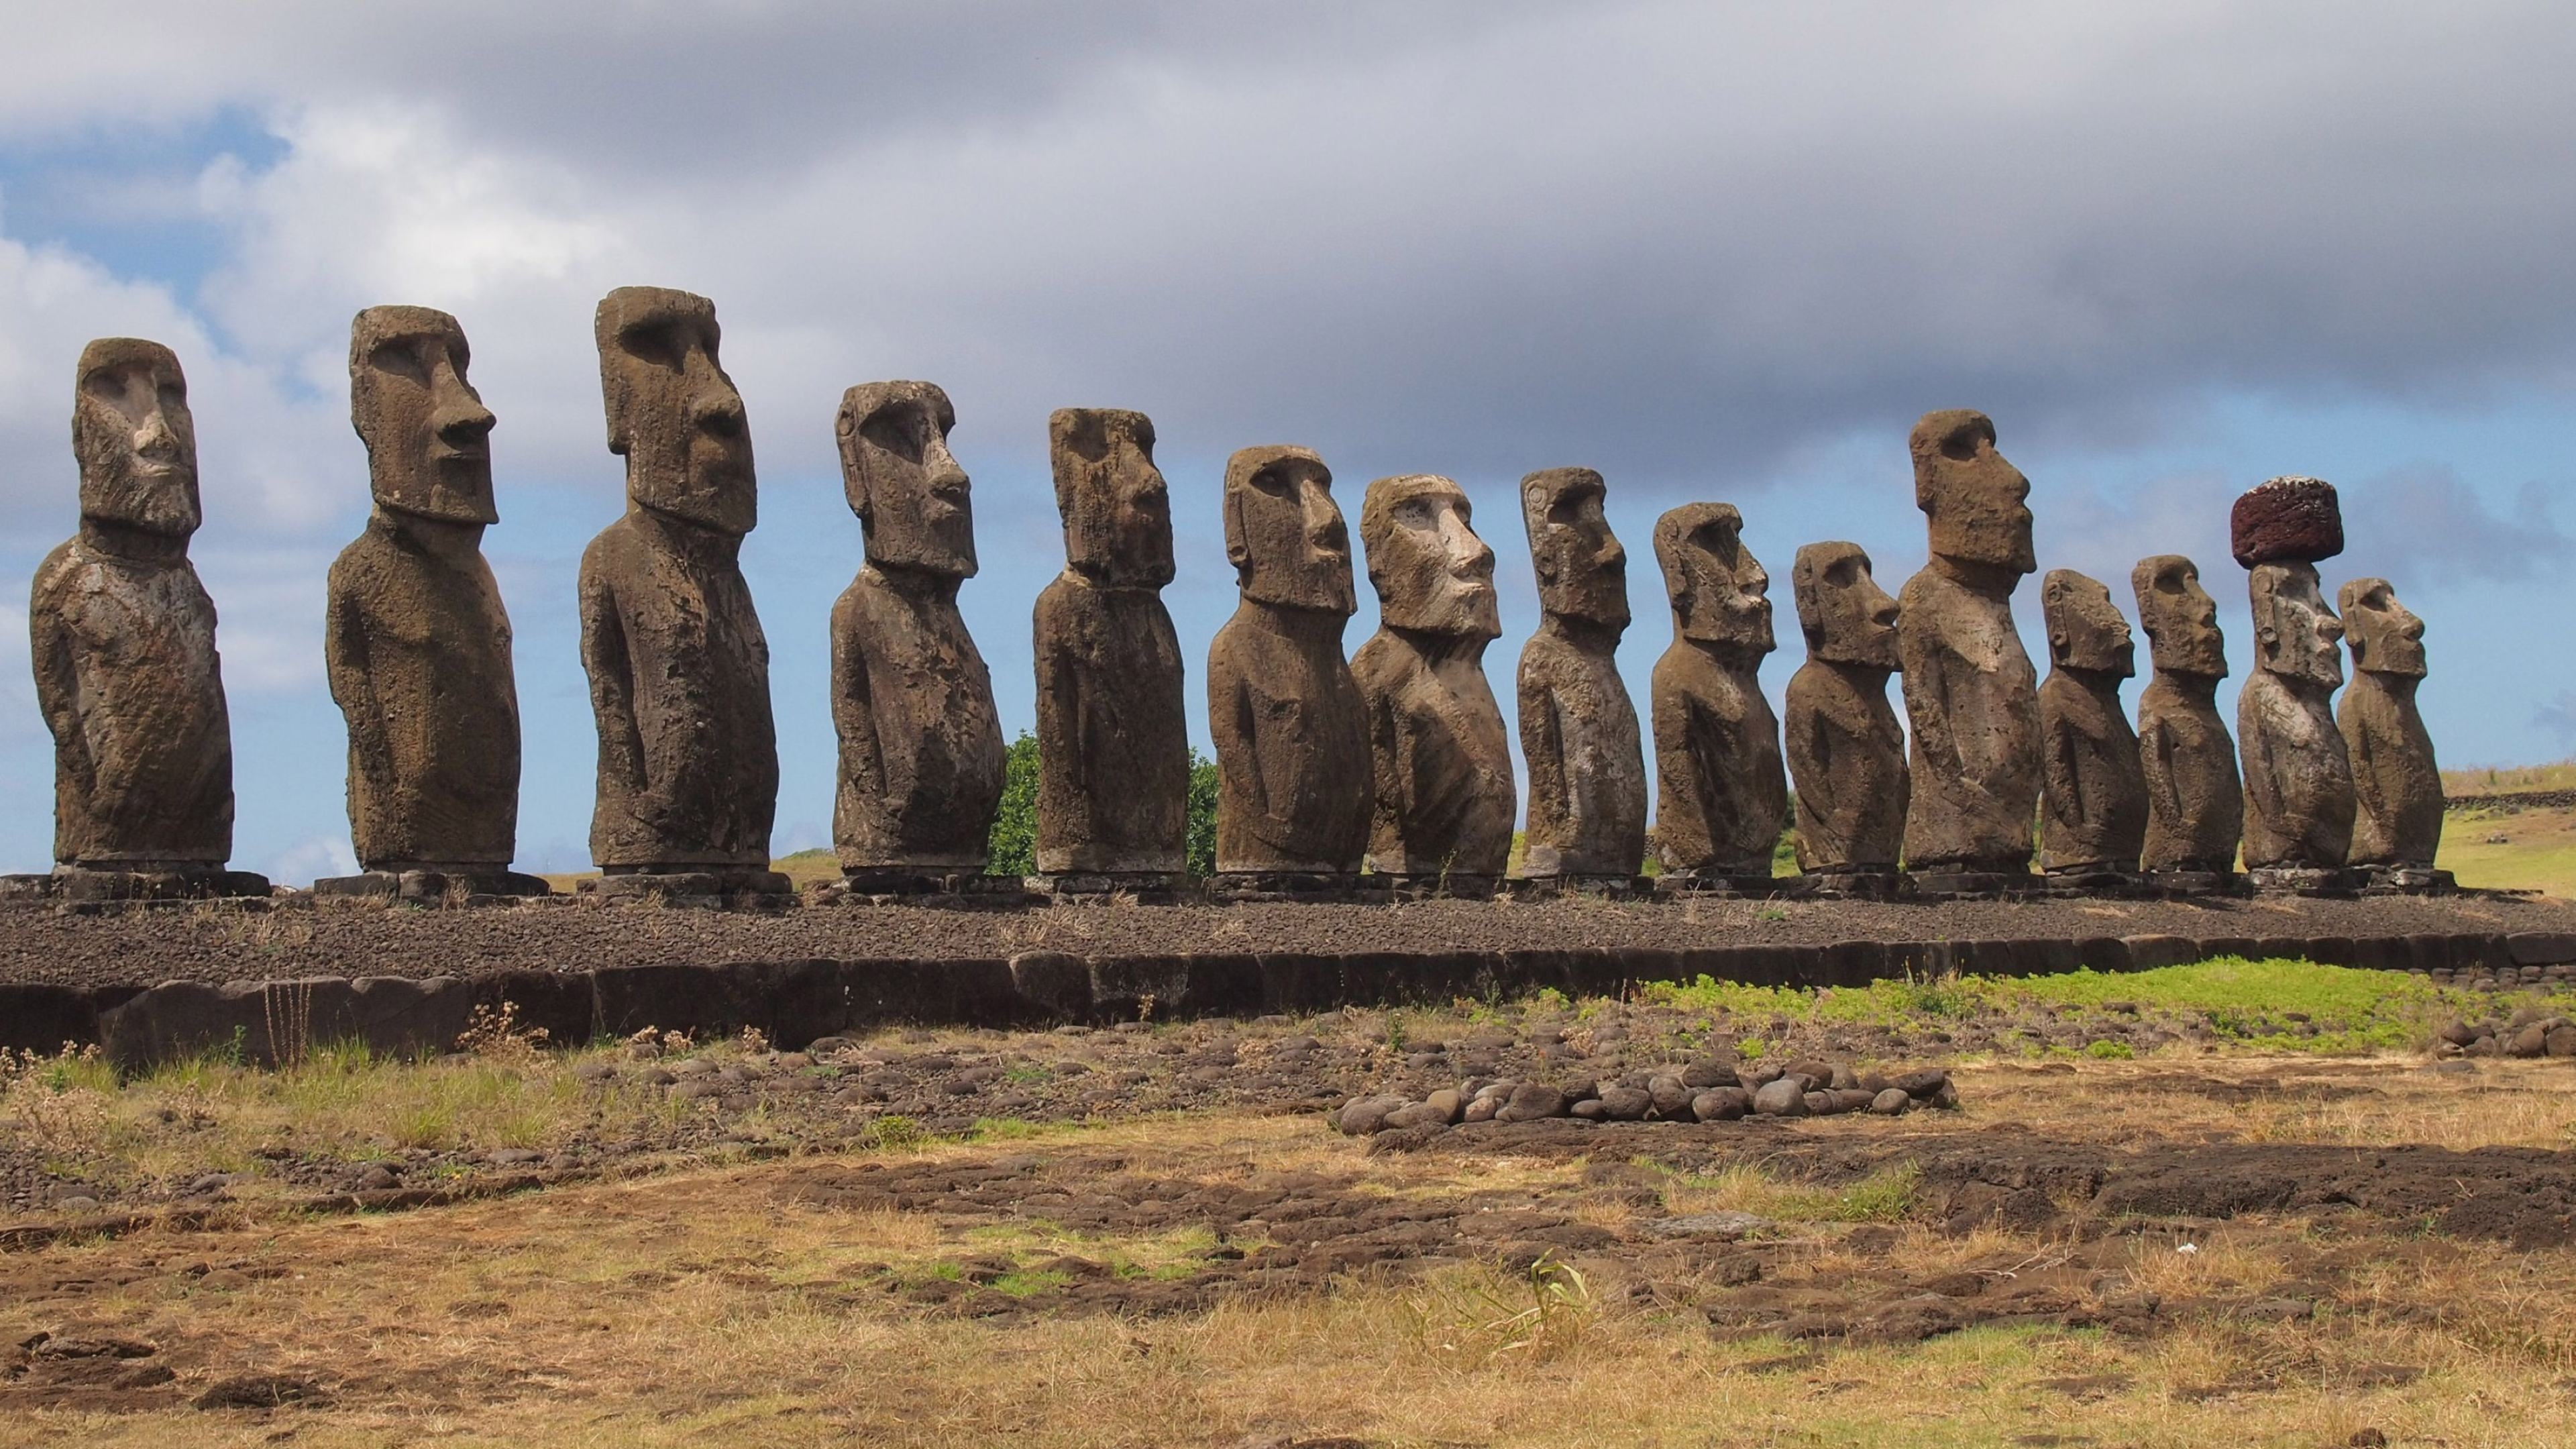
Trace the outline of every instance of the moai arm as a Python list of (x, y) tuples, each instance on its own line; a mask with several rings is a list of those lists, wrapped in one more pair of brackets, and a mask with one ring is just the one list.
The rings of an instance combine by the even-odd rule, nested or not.
[(2150, 818), (2179, 823), (2186, 819), (2186, 809), (2174, 766), (2175, 745), (2169, 725), (2160, 713), (2143, 719), (2139, 738), (2141, 763), (2151, 802)]
[(606, 786), (615, 781), (647, 821), (657, 820), (666, 812), (650, 790), (639, 723), (635, 714), (632, 663), (621, 609), (613, 587), (586, 571), (580, 586), (581, 652), (588, 677), (599, 737), (599, 769), (602, 797), (612, 793)]
[[(1721, 823), (1737, 821), (1743, 804), (1729, 794), (1736, 775), (1719, 756), (1716, 745), (1737, 732), (1730, 722), (1717, 720), (1701, 701), (1693, 700), (1685, 705), (1682, 744), (1691, 757), (1694, 790), (1701, 823), (1696, 832), (1711, 851), (1723, 848), (1716, 835)], [(1734, 865), (1735, 861), (1720, 859), (1715, 864)]]
[(390, 740), (374, 689), (366, 623), (358, 591), (334, 579), (327, 585), (329, 597), (326, 613), (325, 663), (329, 691), (346, 718), (351, 741), (352, 769), (366, 771), (376, 799), (387, 799), (397, 782), (375, 778), (376, 770), (392, 761)]
[(1238, 803), (1241, 817), (1263, 820), (1269, 826), (1263, 833), (1268, 839), (1284, 839), (1283, 826), (1264, 790), (1265, 775), (1259, 755), (1261, 742), (1260, 713), (1247, 680), (1230, 670), (1219, 672), (1212, 663), (1211, 720), (1230, 718), (1237, 747), (1216, 751), (1225, 791)]
[(836, 608), (831, 646), (830, 681), (832, 708), (839, 744), (839, 766), (859, 798), (877, 802), (887, 798), (886, 767), (874, 713), (874, 697), (856, 607)]
[[(1925, 631), (1907, 630), (1900, 634), (1899, 645), (1902, 674), (1908, 685), (1908, 720), (1914, 744), (1929, 769), (1940, 779), (1967, 783), (1957, 742), (1950, 729), (1951, 702), (1946, 695), (1952, 661), (1944, 657), (1938, 640)], [(1927, 701), (1932, 707), (1919, 711), (1910, 708), (1916, 682), (1932, 697)]]
[[(2258, 717), (2240, 720), (2242, 767), (2241, 778), (2248, 817), (2273, 822), (2283, 821), (2288, 811), (2282, 795), (2270, 735)], [(2259, 680), (2250, 680), (2245, 687), (2250, 690), (2262, 687)]]
[[(1397, 691), (1391, 689), (1371, 695), (1369, 715), (1376, 818), (1396, 820), (1400, 829), (1413, 818), (1414, 803), (1411, 786), (1422, 773), (1422, 763), (1412, 757), (1417, 743), (1409, 714), (1402, 707)], [(1411, 841), (1399, 839), (1399, 847), (1409, 851)]]
[(2043, 810), (2047, 818), (2081, 821), (2086, 817), (2082, 788), (2077, 732), (2061, 721), (2043, 740), (2042, 754), (2044, 801), (2055, 802)]
[(1580, 737), (1580, 721), (1569, 731), (1561, 691), (1550, 689), (1547, 709), (1543, 713), (1551, 758), (1557, 761), (1563, 797), (1567, 840), (1588, 843), (1590, 839), (1590, 823), (1595, 817), (1591, 786), (1595, 771), (1575, 769), (1565, 753), (1568, 737)]
[(56, 741), (59, 767), (77, 782), (79, 795), (89, 798), (97, 788), (96, 767), (77, 706), (81, 695), (76, 656), (69, 627), (65, 621), (60, 601), (45, 598), (45, 587), (53, 570), (46, 568), (38, 571), (35, 597), (30, 608), (31, 654), (39, 707)]

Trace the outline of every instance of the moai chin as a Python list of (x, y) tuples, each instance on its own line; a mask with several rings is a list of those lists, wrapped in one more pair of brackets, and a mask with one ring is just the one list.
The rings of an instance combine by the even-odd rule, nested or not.
[(928, 382), (898, 381), (852, 386), (842, 398), (835, 424), (848, 503), (863, 525), (866, 562), (832, 611), (832, 702), (840, 749), (834, 829), (837, 857), (854, 890), (902, 893), (972, 889), (979, 884), (1005, 779), (1005, 748), (987, 669), (956, 606), (960, 585), (977, 571), (968, 477), (947, 447), (955, 413), (944, 391)]
[(267, 894), (268, 882), (247, 872), (227, 872), (234, 812), (228, 718), (215, 639), (216, 611), (187, 556), (187, 542), (201, 521), (195, 442), (180, 363), (168, 347), (142, 339), (108, 338), (88, 343), (77, 364), (72, 438), (81, 482), (78, 534), (51, 552), (36, 570), (30, 604), (31, 653), (38, 701), (56, 743), (56, 873), (11, 883), (16, 892), (89, 898)]
[(2132, 573), (2141, 624), (2150, 641), (2154, 672), (2141, 694), (2138, 710), (2139, 755), (2148, 799), (2148, 822), (2141, 855), (2141, 869), (2174, 877), (2206, 877), (2205, 886), (2221, 886), (2233, 878), (2245, 814), (2235, 743), (2214, 702), (2215, 687), (2228, 673), (2215, 602), (2203, 587), (2192, 561), (2177, 554), (2142, 558)]
[(1928, 413), (1909, 437), (1918, 507), (1928, 515), (1931, 561), (1900, 590), (1899, 640), (1911, 740), (1912, 793), (1903, 846), (1908, 870), (1923, 876), (1985, 875), (2015, 880), (2027, 877), (2042, 773), (2037, 675), (2013, 623), (2010, 598), (2021, 577), (2034, 571), (2027, 479), (1997, 452), (1993, 422), (1981, 413), (1962, 409)]
[(1838, 881), (1877, 877), (1891, 884), (1900, 858), (1910, 796), (1905, 734), (1887, 697), (1887, 679), (1899, 667), (1899, 604), (1875, 583), (1867, 553), (1854, 543), (1834, 541), (1800, 547), (1793, 566), (1793, 592), (1808, 655), (1786, 690), (1785, 752), (1795, 784), (1795, 848), (1801, 872)]
[(1367, 848), (1374, 799), (1367, 712), (1341, 649), (1342, 633), (1355, 604), (1347, 528), (1330, 491), (1330, 473), (1316, 453), (1298, 446), (1266, 446), (1238, 450), (1227, 463), (1222, 507), (1228, 557), (1237, 570), (1241, 603), (1212, 641), (1208, 669), (1209, 719), (1219, 772), (1216, 866), (1219, 877), (1244, 877), (1248, 889), (1348, 888)]
[(2417, 689), (2427, 671), (2422, 620), (2403, 607), (2385, 579), (2363, 578), (2344, 583), (2337, 598), (2355, 673), (2338, 709), (2339, 726), (2350, 760), (2358, 805), (2349, 860), (2404, 885), (2437, 886), (2433, 865), (2443, 822), (2444, 796), (2432, 743), (2416, 702)]
[(2053, 669), (2040, 688), (2043, 753), (2042, 867), (2051, 876), (2129, 875), (2138, 869), (2148, 818), (2147, 790), (2138, 742), (2120, 698), (2121, 681), (2134, 676), (2134, 642), (2128, 625), (2101, 582), (2071, 570), (2053, 570), (2043, 578), (2041, 598)]
[(1788, 801), (1778, 722), (1759, 686), (1758, 665), (1776, 647), (1766, 571), (1741, 543), (1741, 513), (1729, 503), (1693, 503), (1669, 511), (1658, 519), (1652, 538), (1673, 611), (1674, 639), (1652, 673), (1651, 708), (1659, 789), (1656, 837), (1663, 882), (1678, 886), (1708, 884), (1739, 890), (1768, 891), (1773, 855), (1786, 821)]
[(364, 532), (339, 555), (327, 577), (325, 652), (330, 686), (350, 732), (348, 805), (356, 856), (368, 874), (316, 882), (324, 894), (400, 894), (436, 902), (460, 885), (469, 894), (544, 895), (542, 879), (512, 872), (521, 752), (509, 622), (492, 571), (478, 548), (484, 528), (496, 520), (488, 438), (496, 421), (468, 380), (469, 348), (456, 318), (425, 306), (378, 306), (353, 319), (349, 360), (352, 423), (367, 451), (373, 507)]
[(784, 893), (788, 882), (767, 868), (779, 775), (763, 633), (738, 562), (741, 539), (757, 522), (753, 457), (742, 399), (719, 363), (715, 308), (706, 298), (670, 289), (629, 287), (610, 292), (595, 319), (610, 451), (625, 457), (629, 510), (589, 544), (578, 574), (583, 653), (601, 743), (592, 851), (610, 893), (656, 889), (678, 894)]
[(1535, 471), (1521, 480), (1522, 509), (1539, 589), (1543, 621), (1521, 654), (1518, 670), (1518, 726), (1531, 785), (1523, 873), (1534, 880), (1632, 887), (1643, 865), (1647, 778), (1638, 720), (1615, 663), (1615, 649), (1630, 619), (1626, 587), (1626, 556), (1604, 516), (1605, 485), (1600, 474), (1584, 467)]
[(1367, 858), (1371, 871), (1400, 885), (1469, 895), (1488, 894), (1506, 870), (1517, 810), (1517, 788), (1504, 721), (1481, 664), (1487, 646), (1500, 635), (1494, 553), (1473, 531), (1471, 504), (1455, 481), (1430, 474), (1378, 478), (1365, 491), (1360, 522), (1369, 578), (1380, 600), (1380, 627), (1350, 661), (1367, 712), (1374, 776), (1374, 813)]
[(2348, 749), (2331, 711), (2330, 696), (2341, 683), (2341, 623), (2322, 597), (2315, 563), (2340, 551), (2343, 542), (2339, 510), (2332, 485), (2315, 478), (2276, 478), (2238, 498), (2231, 515), (2233, 553), (2247, 569), (2256, 643), (2256, 666), (2239, 695), (2238, 724), (2245, 803), (2242, 856), (2261, 884), (2295, 887), (2331, 883), (2347, 862), (2357, 805)]
[(1174, 629), (1158, 593), (1175, 575), (1167, 485), (1153, 462), (1154, 427), (1143, 413), (1112, 409), (1059, 409), (1048, 420), (1054, 483), (1065, 534), (1068, 566), (1040, 595), (1033, 610), (1040, 774), (1035, 855), (1041, 882), (1058, 893), (1175, 888), (1185, 883), (1189, 765), (1183, 701), (1183, 666)]

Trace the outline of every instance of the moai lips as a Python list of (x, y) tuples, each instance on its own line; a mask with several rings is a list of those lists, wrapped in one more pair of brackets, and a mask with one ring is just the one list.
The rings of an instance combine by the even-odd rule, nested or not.
[(1652, 713), (1659, 787), (1657, 843), (1665, 878), (1680, 881), (1702, 876), (1741, 882), (1766, 882), (1788, 805), (1778, 722), (1759, 686), (1758, 664), (1775, 647), (1767, 574), (1741, 542), (1741, 516), (1731, 504), (1700, 503), (1670, 510), (1657, 522), (1653, 540), (1673, 610), (1675, 638), (1652, 675)]
[(2244, 802), (2235, 743), (2215, 705), (2214, 690), (2228, 672), (2215, 601), (2205, 592), (2192, 561), (2176, 554), (2142, 558), (2131, 575), (2141, 623), (2150, 640), (2155, 673), (2140, 695), (2138, 726), (2140, 764), (2147, 789), (2148, 821), (2140, 867), (2149, 872), (2232, 876), (2244, 822)]
[(2054, 669), (2040, 688), (2043, 753), (2042, 865), (2050, 874), (2136, 871), (2147, 825), (2148, 805), (2138, 742), (2120, 698), (2121, 681), (2135, 674), (2131, 631), (2100, 582), (2069, 570), (2055, 570), (2042, 580), (2043, 609)]
[(2337, 713), (2352, 769), (2357, 807), (2350, 856), (2352, 865), (2431, 871), (2442, 831), (2444, 796), (2433, 746), (2415, 699), (2427, 669), (2422, 622), (2398, 601), (2388, 580), (2367, 577), (2344, 583), (2337, 597), (2355, 672)]
[(1786, 691), (1785, 753), (1795, 783), (1796, 853), (1802, 872), (1832, 875), (1893, 872), (1898, 864), (1910, 797), (1905, 736), (1887, 696), (1886, 682), (1898, 663), (1898, 604), (1874, 583), (1867, 554), (1856, 543), (1826, 542), (1801, 547), (1793, 565), (1794, 596), (1809, 655)]
[(1531, 878), (1634, 880), (1642, 864), (1646, 817), (1646, 781), (1639, 723), (1615, 664), (1615, 648), (1630, 618), (1626, 589), (1626, 556), (1602, 513), (1606, 488), (1599, 473), (1581, 467), (1532, 472), (1522, 480), (1521, 497), (1543, 614), (1541, 627), (1521, 654), (1518, 672), (1519, 731), (1531, 783), (1524, 870)]
[(1366, 489), (1360, 522), (1369, 576), (1379, 598), (1381, 626), (1353, 657), (1350, 668), (1367, 710), (1374, 778), (1374, 813), (1367, 858), (1373, 873), (1470, 893), (1486, 890), (1506, 870), (1518, 796), (1505, 726), (1481, 663), (1486, 646), (1500, 634), (1492, 550), (1473, 531), (1471, 504), (1455, 481), (1431, 474), (1379, 478)]

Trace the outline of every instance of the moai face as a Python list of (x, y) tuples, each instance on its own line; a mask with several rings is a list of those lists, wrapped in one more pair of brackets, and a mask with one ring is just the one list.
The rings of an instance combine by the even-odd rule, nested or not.
[(1376, 479), (1365, 491), (1361, 527), (1369, 576), (1380, 600), (1382, 622), (1393, 628), (1490, 640), (1500, 636), (1494, 553), (1472, 530), (1470, 501), (1454, 480), (1434, 475), (1410, 475)]
[(1918, 422), (1910, 438), (1917, 504), (1929, 517), (1930, 552), (1945, 559), (2026, 574), (2035, 571), (2028, 479), (1996, 451), (1994, 426), (1988, 417), (1970, 409), (1929, 412)]
[(1898, 602), (1875, 583), (1868, 555), (1857, 544), (1837, 541), (1805, 545), (1798, 550), (1792, 569), (1795, 602), (1810, 656), (1817, 660), (1893, 670), (1900, 666), (1897, 624)]
[(1523, 510), (1543, 611), (1551, 616), (1622, 629), (1631, 619), (1626, 589), (1624, 549), (1612, 533), (1603, 510), (1607, 487), (1599, 473), (1581, 467), (1533, 472), (1522, 481)]
[(2061, 668), (2126, 678), (2135, 674), (2133, 637), (2125, 617), (2115, 607), (2103, 583), (2071, 570), (2052, 570), (2043, 580), (2043, 612), (2053, 663)]
[(2424, 623), (2399, 602), (2385, 579), (2365, 578), (2348, 581), (2339, 591), (2338, 602), (2356, 670), (2393, 675), (2421, 677), (2427, 673), (2427, 661), (2423, 643)]
[(860, 385), (846, 391), (835, 420), (848, 503), (863, 525), (867, 559), (879, 567), (911, 568), (962, 579), (977, 573), (968, 477), (946, 445), (954, 423), (953, 409), (943, 390), (930, 383), (902, 381)]
[(488, 525), (497, 522), (487, 439), (496, 421), (467, 380), (468, 344), (459, 324), (447, 313), (423, 307), (381, 306), (360, 311), (353, 322), (349, 363), (353, 425), (368, 451), (373, 500), (386, 510), (447, 522)]
[(1268, 446), (1239, 450), (1229, 461), (1224, 484), (1223, 513), (1228, 559), (1236, 567), (1242, 596), (1258, 602), (1350, 614), (1356, 605), (1346, 523), (1329, 491), (1330, 473), (1318, 455), (1300, 446)]
[(756, 525), (756, 495), (752, 451), (742, 399), (718, 361), (719, 332), (713, 304), (705, 298), (669, 288), (627, 287), (611, 292), (599, 305), (595, 321), (611, 452), (627, 457), (629, 498), (637, 505), (733, 536), (745, 535)]
[(1741, 514), (1733, 505), (1699, 502), (1671, 510), (1659, 518), (1652, 538), (1674, 613), (1676, 635), (1758, 656), (1776, 648), (1766, 571), (1740, 543)]
[(2260, 665), (2267, 672), (2330, 690), (2343, 683), (2340, 642), (2344, 632), (2341, 622), (2323, 600), (2313, 564), (2291, 562), (2258, 564), (2250, 573), (2250, 594)]
[(83, 517), (161, 537), (185, 539), (199, 527), (201, 516), (193, 426), (180, 364), (169, 348), (143, 339), (109, 338), (90, 342), (78, 362), (73, 430)]
[(1107, 587), (1160, 588), (1175, 577), (1173, 537), (1166, 483), (1153, 461), (1154, 429), (1146, 415), (1124, 409), (1060, 409), (1050, 416), (1049, 428), (1054, 480), (1065, 531), (1068, 564), (1075, 570)]
[(2149, 638), (2155, 668), (2163, 673), (2218, 679), (2228, 674), (2215, 600), (2204, 590), (2192, 561), (2180, 555), (2162, 555), (2142, 559), (2135, 567), (2132, 580), (2142, 625)]

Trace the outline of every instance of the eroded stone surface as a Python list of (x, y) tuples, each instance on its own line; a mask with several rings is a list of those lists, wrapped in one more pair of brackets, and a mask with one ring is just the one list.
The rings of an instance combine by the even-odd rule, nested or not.
[(2121, 682), (2134, 674), (2134, 647), (2129, 628), (2102, 583), (2070, 570), (2053, 570), (2043, 579), (2043, 610), (2054, 668), (2040, 690), (2043, 754), (2042, 866), (2051, 873), (2126, 872), (2137, 870), (2149, 811), (2138, 741), (2120, 697)]
[(1529, 877), (1635, 877), (1642, 866), (1646, 818), (1646, 782), (1639, 722), (1615, 664), (1615, 648), (1630, 620), (1624, 554), (1603, 513), (1604, 481), (1590, 468), (1559, 468), (1530, 473), (1521, 482), (1521, 498), (1542, 607), (1542, 626), (1525, 647), (1518, 666), (1518, 727), (1531, 785), (1523, 870)]
[(1796, 850), (1800, 870), (1821, 875), (1894, 870), (1899, 862), (1910, 795), (1905, 736), (1887, 696), (1887, 680), (1898, 664), (1898, 605), (1874, 581), (1868, 556), (1857, 544), (1836, 541), (1806, 545), (1798, 551), (1793, 568), (1794, 595), (1808, 654), (1786, 691), (1785, 754), (1795, 784)]
[(509, 622), (494, 576), (479, 547), (484, 527), (497, 522), (488, 441), (495, 420), (468, 380), (469, 348), (457, 320), (424, 306), (380, 306), (361, 311), (353, 321), (349, 362), (353, 424), (368, 452), (373, 509), (364, 533), (338, 556), (328, 575), (325, 650), (331, 691), (346, 720), (350, 739), (348, 801), (356, 858), (370, 872), (490, 872), (507, 866), (514, 855), (521, 749)]
[(2387, 580), (2367, 577), (2344, 583), (2337, 597), (2355, 672), (2338, 709), (2339, 730), (2349, 754), (2357, 806), (2350, 852), (2351, 864), (2430, 869), (2441, 836), (2444, 796), (2432, 742), (2416, 703), (2417, 690), (2427, 670), (2422, 621), (2399, 602)]
[(2239, 694), (2238, 723), (2245, 802), (2243, 857), (2248, 869), (2335, 870), (2347, 864), (2356, 804), (2348, 750), (2330, 709), (2330, 694), (2342, 682), (2340, 621), (2322, 598), (2314, 565), (2303, 562), (2277, 562), (2254, 565), (2248, 582), (2256, 637), (2256, 668)]
[(601, 743), (592, 842), (593, 859), (609, 871), (663, 873), (728, 867), (766, 871), (779, 776), (768, 684), (766, 642), (737, 559), (742, 538), (757, 522), (753, 457), (742, 400), (718, 361), (719, 332), (712, 302), (669, 288), (628, 287), (609, 293), (595, 316), (610, 450), (625, 457), (629, 511), (593, 540), (578, 574), (582, 648)]
[(2027, 874), (2042, 774), (2037, 676), (2014, 624), (2009, 600), (2020, 578), (2034, 570), (2027, 479), (1997, 452), (1993, 425), (1985, 415), (1965, 409), (1927, 413), (1910, 436), (1917, 505), (1928, 515), (1931, 559), (1900, 591), (1899, 639), (1909, 723), (1912, 792), (1905, 833), (1905, 857), (1910, 871)]
[(2131, 575), (2141, 623), (2150, 640), (2154, 671), (2139, 700), (2139, 755), (2148, 801), (2148, 820), (2140, 866), (2150, 872), (2232, 873), (2245, 818), (2235, 742), (2214, 703), (2214, 691), (2227, 670), (2216, 606), (2189, 559), (2174, 554), (2142, 558)]
[(1767, 572), (1741, 543), (1742, 516), (1731, 504), (1697, 502), (1666, 512), (1655, 525), (1654, 543), (1674, 615), (1674, 641), (1653, 670), (1651, 706), (1659, 787), (1656, 838), (1662, 869), (1668, 879), (1701, 875), (1766, 878), (1789, 809), (1778, 722), (1759, 686), (1758, 665), (1775, 646)]
[(1474, 533), (1470, 501), (1454, 481), (1430, 474), (1378, 478), (1366, 490), (1360, 522), (1368, 573), (1380, 601), (1380, 627), (1353, 657), (1350, 668), (1367, 710), (1374, 778), (1374, 809), (1367, 859), (1373, 873), (1409, 879), (1498, 879), (1506, 869), (1517, 810), (1517, 790), (1505, 726), (1481, 662), (1487, 646), (1500, 632), (1492, 550)]
[(1040, 769), (1036, 863), (1043, 874), (1175, 874), (1186, 867), (1188, 752), (1183, 703), (1183, 666), (1175, 632), (1158, 592), (1174, 575), (1172, 533), (1166, 484), (1153, 461), (1154, 430), (1146, 415), (1126, 410), (1082, 408), (1055, 411), (1048, 425), (1055, 486), (1067, 544), (1068, 568), (1040, 594), (1033, 613)]
[(865, 533), (866, 562), (832, 612), (832, 697), (840, 763), (834, 818), (835, 853), (847, 872), (976, 873), (983, 869), (1005, 778), (1005, 747), (987, 668), (957, 607), (960, 585), (977, 572), (969, 478), (946, 445), (955, 414), (944, 391), (928, 382), (868, 383), (846, 391), (835, 420), (847, 498)]
[(80, 480), (80, 531), (46, 557), (35, 573), (30, 606), (31, 651), (38, 702), (56, 743), (56, 858), (64, 867), (153, 872), (215, 869), (229, 857), (234, 813), (228, 716), (215, 640), (216, 610), (187, 557), (187, 542), (201, 521), (193, 424), (180, 363), (167, 347), (142, 339), (108, 338), (88, 343), (77, 364), (73, 433)]
[(2345, 543), (2337, 493), (2328, 481), (2311, 477), (2276, 477), (2239, 496), (2231, 508), (2231, 550), (2239, 565), (2249, 569), (2269, 561), (2317, 563), (2340, 554)]

